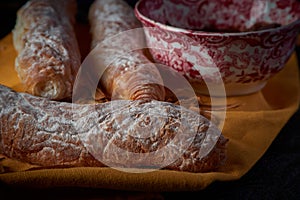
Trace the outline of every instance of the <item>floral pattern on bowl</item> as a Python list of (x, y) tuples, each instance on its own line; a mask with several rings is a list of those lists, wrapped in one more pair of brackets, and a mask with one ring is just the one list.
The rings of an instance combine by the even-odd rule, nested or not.
[[(137, 17), (143, 24), (149, 50), (155, 61), (171, 67), (187, 77), (197, 92), (207, 94), (207, 87), (220, 84), (225, 84), (226, 95), (241, 95), (256, 92), (263, 88), (269, 79), (281, 71), (293, 52), (300, 26), (300, 3), (295, 0), (202, 0), (195, 1), (191, 0), (140, 0), (135, 6), (135, 13)], [(218, 91), (209, 91), (211, 95), (218, 95)]]

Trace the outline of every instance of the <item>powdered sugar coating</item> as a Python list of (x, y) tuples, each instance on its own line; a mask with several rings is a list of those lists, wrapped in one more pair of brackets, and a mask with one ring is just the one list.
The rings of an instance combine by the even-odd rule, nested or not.
[(148, 58), (143, 53), (142, 48), (146, 48), (143, 31), (142, 31), (140, 22), (136, 18), (132, 8), (125, 2), (121, 0), (96, 0), (91, 6), (89, 13), (89, 20), (91, 25), (92, 43), (92, 47), (98, 62), (98, 68), (93, 71), (100, 71), (98, 70), (106, 71), (100, 81), (102, 88), (108, 97), (115, 99), (149, 99), (164, 100), (164, 94), (163, 82), (158, 70), (154, 64), (150, 62)]
[[(159, 168), (195, 172), (202, 172), (215, 170), (222, 165), (226, 158), (226, 146), (227, 140), (211, 122), (202, 116), (174, 104), (154, 100), (149, 102), (122, 100), (93, 105), (89, 104), (84, 105), (67, 103), (53, 101), (23, 93), (17, 93), (4, 86), (0, 86), (0, 153), (22, 161), (43, 166), (110, 166), (144, 168)], [(208, 133), (213, 137), (217, 136), (218, 141), (204, 158), (199, 156), (200, 150), (211, 143), (203, 144), (205, 138), (209, 137)], [(174, 157), (171, 152), (179, 152), (183, 154), (175, 155), (176, 160), (167, 160)], [(143, 130), (152, 130), (150, 135), (140, 134)], [(170, 145), (170, 151), (161, 151), (166, 145)], [(162, 163), (169, 163), (163, 167)], [(152, 159), (148, 159), (150, 154)]]
[[(89, 20), (91, 24), (91, 31), (93, 38), (92, 45), (92, 49), (99, 43), (106, 39), (124, 31), (141, 27), (140, 22), (136, 18), (134, 14), (133, 9), (128, 5), (127, 5), (125, 1), (119, 0), (95, 0), (91, 6), (89, 12)], [(123, 46), (118, 46), (121, 48)]]
[(80, 55), (78, 46), (73, 28), (74, 19), (76, 11), (76, 2), (72, 0), (64, 1), (53, 1), (47, 0), (39, 1), (31, 0), (18, 10), (17, 17), (17, 22), (13, 32), (13, 42), (18, 54), (15, 63), (16, 70), (21, 80), (25, 87), (26, 91), (34, 95), (46, 97), (52, 99), (63, 99), (71, 96), (73, 83), (80, 64)]

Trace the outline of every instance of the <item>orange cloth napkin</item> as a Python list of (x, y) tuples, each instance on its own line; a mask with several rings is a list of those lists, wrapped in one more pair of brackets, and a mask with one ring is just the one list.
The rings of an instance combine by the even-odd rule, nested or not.
[[(227, 110), (225, 122), (222, 131), (225, 136), (229, 138), (228, 149), (228, 159), (226, 165), (216, 172), (206, 173), (197, 173), (181, 172), (166, 170), (161, 170), (145, 173), (130, 173), (108, 168), (85, 167), (77, 168), (43, 168), (14, 160), (3, 155), (0, 155), (0, 181), (13, 185), (31, 187), (70, 187), (74, 186), (139, 191), (192, 191), (204, 189), (210, 184), (215, 181), (226, 181), (239, 179), (250, 170), (253, 165), (259, 160), (271, 144), (277, 135), (289, 119), (298, 108), (300, 99), (299, 74), (296, 62), (295, 55), (293, 55), (288, 62), (284, 70), (270, 80), (264, 89), (260, 92), (250, 95), (238, 97), (231, 97), (227, 99), (228, 105), (238, 105)], [(23, 90), (16, 73), (14, 70), (14, 61), (16, 54), (12, 44), (12, 36), (10, 34), (0, 41), (0, 83), (8, 86), (18, 91)]]

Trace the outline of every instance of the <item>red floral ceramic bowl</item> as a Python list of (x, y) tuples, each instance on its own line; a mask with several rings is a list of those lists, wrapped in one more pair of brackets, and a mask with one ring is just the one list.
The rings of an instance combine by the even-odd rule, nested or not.
[(212, 89), (215, 85), (223, 84), (227, 95), (242, 95), (260, 91), (271, 77), (280, 72), (293, 52), (300, 27), (300, 2), (295, 0), (175, 0), (140, 0), (135, 7), (135, 13), (137, 17), (143, 24), (149, 50), (156, 62), (169, 66), (181, 73), (187, 78), (198, 93), (214, 95), (220, 95), (218, 90), (207, 90), (207, 86)]

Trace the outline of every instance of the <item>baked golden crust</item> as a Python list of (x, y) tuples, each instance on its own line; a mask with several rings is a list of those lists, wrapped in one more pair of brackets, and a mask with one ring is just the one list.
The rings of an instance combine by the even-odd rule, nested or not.
[[(95, 0), (91, 6), (89, 12), (89, 20), (91, 29), (92, 41), (91, 48), (97, 51), (97, 56), (101, 58), (95, 71), (105, 71), (100, 81), (101, 88), (109, 98), (118, 99), (128, 99), (132, 100), (143, 99), (149, 99), (164, 100), (165, 96), (165, 93), (161, 76), (159, 71), (153, 63), (144, 55), (143, 50), (146, 46), (144, 39), (144, 34), (141, 28), (141, 24), (136, 18), (132, 9), (124, 0)], [(97, 50), (94, 49), (96, 46)]]
[[(0, 153), (4, 154), (9, 157), (33, 164), (44, 166), (107, 166), (133, 168), (158, 168), (194, 172), (204, 172), (217, 170), (226, 160), (226, 147), (227, 141), (216, 127), (206, 118), (196, 113), (171, 103), (153, 100), (147, 102), (141, 101), (121, 100), (98, 104), (74, 104), (62, 102), (52, 101), (25, 93), (17, 93), (4, 86), (0, 85)], [(200, 155), (202, 149), (212, 149), (206, 154)], [(163, 149), (167, 146), (168, 150)]]
[(21, 81), (25, 87), (26, 91), (31, 94), (57, 100), (68, 98), (72, 96), (73, 83), (77, 72), (80, 66), (80, 53), (73, 26), (75, 22), (76, 4), (76, 0), (30, 0), (18, 10), (16, 24), (13, 33), (13, 43), (18, 55), (15, 61), (15, 68)]

